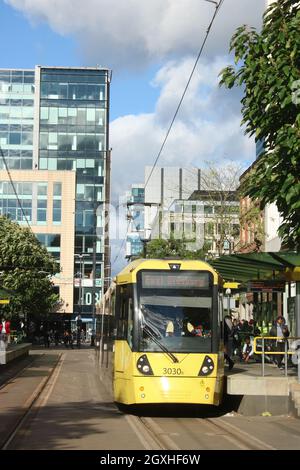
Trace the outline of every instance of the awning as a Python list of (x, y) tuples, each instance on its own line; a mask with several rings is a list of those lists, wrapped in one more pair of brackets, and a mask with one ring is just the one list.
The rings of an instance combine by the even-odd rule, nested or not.
[(280, 279), (295, 281), (300, 281), (300, 252), (266, 252), (264, 253), (252, 253), (242, 254), (224, 255), (219, 258), (214, 260), (210, 263), (221, 275), (225, 281), (238, 282), (246, 282), (250, 280), (257, 280)]

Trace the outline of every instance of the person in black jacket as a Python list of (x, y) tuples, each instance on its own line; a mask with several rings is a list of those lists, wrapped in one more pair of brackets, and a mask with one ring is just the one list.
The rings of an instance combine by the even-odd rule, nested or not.
[[(283, 316), (278, 316), (270, 331), (269, 335), (272, 336), (280, 338), (276, 340), (276, 348), (278, 352), (284, 352), (285, 350), (285, 343), (290, 334), (284, 318)], [(277, 364), (279, 368), (283, 368), (282, 363), (282, 361), (284, 356), (283, 354), (281, 355), (276, 355), (277, 360)]]

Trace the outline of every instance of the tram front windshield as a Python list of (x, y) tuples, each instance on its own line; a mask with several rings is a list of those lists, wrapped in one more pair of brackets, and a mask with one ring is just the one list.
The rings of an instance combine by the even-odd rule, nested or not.
[(171, 352), (210, 352), (212, 343), (212, 298), (213, 294), (212, 277), (210, 272), (184, 271), (142, 271), (139, 276), (138, 283), (138, 292), (140, 327), (141, 334), (139, 347), (141, 351), (160, 351), (164, 348)]

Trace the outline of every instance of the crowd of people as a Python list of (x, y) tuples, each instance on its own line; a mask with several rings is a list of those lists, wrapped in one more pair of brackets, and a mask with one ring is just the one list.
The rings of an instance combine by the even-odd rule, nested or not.
[(57, 328), (48, 330), (47, 323), (41, 327), (41, 329), (44, 345), (48, 349), (52, 343), (56, 346), (63, 344), (67, 348), (73, 349), (75, 344), (77, 348), (80, 348), (82, 343), (90, 342), (93, 347), (94, 340), (93, 333), (90, 327), (87, 332), (83, 329), (82, 324), (81, 316), (76, 317), (76, 325), (75, 329), (67, 329), (61, 330)]
[[(257, 327), (257, 322), (252, 319), (250, 321), (233, 319), (227, 314), (224, 319), (224, 354), (225, 360), (228, 364), (230, 371), (234, 365), (234, 358), (247, 363), (252, 359), (256, 361), (260, 358), (254, 353), (253, 338), (261, 335), (261, 330)], [(283, 368), (282, 362), (283, 362), (286, 341), (290, 333), (283, 316), (279, 315), (274, 322), (268, 334), (271, 337), (276, 337), (277, 339), (266, 341), (266, 350), (269, 354), (265, 356), (267, 361), (271, 362), (279, 368)], [(282, 352), (283, 354), (271, 354), (276, 351), (277, 352)]]

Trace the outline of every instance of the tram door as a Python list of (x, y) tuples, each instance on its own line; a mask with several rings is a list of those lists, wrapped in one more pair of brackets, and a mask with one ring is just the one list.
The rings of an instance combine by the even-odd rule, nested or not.
[(132, 290), (132, 286), (128, 285), (117, 287), (119, 291), (119, 296), (117, 292), (117, 303), (116, 307), (117, 313), (117, 342), (115, 348), (115, 371), (123, 373), (130, 358), (132, 343), (133, 310)]

